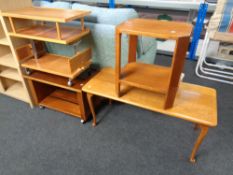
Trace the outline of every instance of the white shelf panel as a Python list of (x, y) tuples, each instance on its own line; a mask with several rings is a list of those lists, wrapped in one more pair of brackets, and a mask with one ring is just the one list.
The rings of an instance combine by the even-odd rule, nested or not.
[(4, 94), (22, 101), (27, 102), (29, 101), (28, 97), (22, 84), (23, 83), (17, 82), (15, 83), (6, 89), (6, 91), (2, 94)]
[(10, 44), (7, 38), (0, 38), (0, 44), (3, 45), (9, 46)]
[(1, 72), (0, 73), (0, 77), (8, 78), (13, 80), (20, 81), (21, 81), (20, 75), (19, 74), (17, 70), (15, 69), (9, 68), (7, 69), (6, 69)]
[(7, 66), (5, 67), (17, 68), (17, 66), (12, 54), (10, 53), (7, 54), (0, 57), (0, 65)]

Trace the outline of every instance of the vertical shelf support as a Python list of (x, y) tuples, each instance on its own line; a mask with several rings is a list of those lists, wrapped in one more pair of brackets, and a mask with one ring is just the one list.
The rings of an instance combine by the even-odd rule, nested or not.
[(16, 31), (13, 21), (14, 20), (10, 17), (8, 17), (9, 21), (10, 21), (10, 25), (13, 32), (14, 33), (16, 33)]
[(178, 38), (176, 42), (176, 47), (175, 52), (173, 56), (172, 67), (172, 71), (170, 75), (169, 85), (168, 90), (166, 96), (164, 108), (167, 109), (172, 107), (175, 99), (176, 93), (178, 89), (180, 79), (180, 75), (181, 75), (185, 59), (179, 59), (181, 58), (185, 58), (189, 43), (189, 37), (184, 37), (182, 38)]
[(137, 51), (137, 45), (138, 37), (135, 35), (129, 35), (129, 46), (128, 53), (129, 51), (128, 58), (128, 63), (135, 62), (136, 62), (136, 58), (137, 54), (136, 55)]
[(85, 29), (84, 22), (84, 18), (81, 18), (81, 28), (83, 32)]
[(60, 41), (62, 39), (61, 34), (60, 26), (58, 22), (56, 22), (56, 27), (57, 33), (57, 37)]
[(121, 36), (122, 34), (120, 32), (116, 31), (116, 45), (115, 43), (116, 47), (116, 59), (115, 72), (116, 70), (115, 74), (117, 75), (115, 75), (116, 93), (119, 98), (120, 94), (120, 83), (119, 79), (120, 81), (121, 69)]

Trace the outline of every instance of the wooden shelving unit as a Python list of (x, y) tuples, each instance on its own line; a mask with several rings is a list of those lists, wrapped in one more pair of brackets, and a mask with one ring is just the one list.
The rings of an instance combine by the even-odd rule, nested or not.
[[(121, 24), (117, 26), (116, 33), (116, 68), (115, 66), (116, 74), (116, 78), (115, 82), (116, 88), (116, 93), (119, 98), (123, 93), (121, 93), (121, 84), (127, 85), (162, 94), (164, 97), (164, 110), (172, 107), (174, 102), (180, 79), (184, 63), (185, 58), (189, 43), (192, 30), (192, 26), (186, 23), (161, 21), (145, 19), (132, 19)], [(138, 36), (144, 36), (162, 39), (172, 40), (176, 40), (176, 48), (173, 56), (172, 65), (169, 67), (165, 67), (156, 65), (152, 65), (140, 63), (136, 61), (136, 53)], [(129, 45), (128, 64), (123, 68), (121, 68), (121, 36), (125, 34), (129, 35)]]
[[(81, 118), (82, 123), (83, 122), (87, 121), (87, 115), (85, 106), (85, 100), (81, 89), (86, 80), (76, 80), (76, 77), (91, 66), (91, 48), (88, 48), (82, 51), (78, 52), (72, 57), (66, 57), (53, 54), (47, 53), (45, 46), (44, 41), (62, 44), (69, 44), (77, 41), (86, 35), (90, 33), (90, 30), (84, 26), (84, 17), (91, 13), (89, 11), (57, 9), (30, 7), (26, 7), (20, 9), (5, 11), (2, 14), (5, 20), (8, 24), (7, 28), (8, 34), (11, 38), (15, 38), (19, 40), (29, 40), (24, 44), (18, 44), (16, 50), (17, 58), (25, 72), (24, 78), (28, 80), (28, 84), (30, 88), (32, 97), (35, 104), (41, 107), (45, 107)], [(66, 26), (65, 23), (78, 19), (82, 22), (80, 27), (74, 27)], [(12, 77), (15, 72), (8, 69), (7, 70), (3, 70), (0, 76), (8, 77)]]
[[(58, 9), (44, 8), (33, 7), (29, 7), (11, 11), (3, 12), (2, 15), (7, 18), (8, 18), (10, 25), (9, 35), (15, 37), (25, 38), (30, 39), (43, 41), (52, 42), (63, 44), (68, 44), (78, 40), (89, 33), (91, 33), (89, 29), (84, 27), (84, 17), (91, 13), (89, 12), (91, 11), (71, 10)], [(14, 21), (15, 18), (32, 21), (32, 20), (39, 22), (39, 24), (32, 23), (28, 26), (18, 26)], [(66, 23), (77, 19), (81, 19), (81, 27), (70, 27), (61, 25), (61, 23)], [(50, 25), (45, 24), (45, 22), (55, 23), (55, 25), (48, 24)]]
[[(25, 102), (30, 104), (31, 108), (33, 106), (27, 87), (24, 80), (22, 76), (21, 68), (20, 68), (19, 64), (15, 50), (14, 42), (9, 36), (7, 32), (7, 28), (8, 24), (4, 19), (0, 13), (0, 93), (14, 98)], [(32, 5), (30, 0), (15, 1), (17, 0), (12, 0), (10, 1), (0, 1), (0, 12), (6, 10), (14, 10), (12, 9), (28, 6)]]
[[(25, 8), (19, 9), (11, 11), (6, 11), (2, 13), (2, 14), (9, 24), (8, 27), (8, 34), (12, 37), (28, 39), (31, 41), (31, 45), (25, 45), (25, 47), (20, 46), (20, 49), (17, 50), (18, 55), (22, 55), (23, 57), (27, 57), (31, 55), (20, 54), (27, 50), (32, 50), (31, 53), (33, 53), (34, 58), (28, 60), (23, 63), (22, 67), (26, 68), (26, 72), (30, 74), (30, 70), (34, 70), (54, 74), (60, 76), (66, 77), (68, 85), (72, 86), (74, 79), (90, 66), (91, 62), (91, 49), (89, 48), (81, 52), (77, 53), (74, 57), (70, 58), (65, 57), (47, 53), (45, 53), (46, 48), (41, 55), (41, 45), (41, 41), (52, 42), (62, 44), (69, 44), (79, 40), (86, 35), (90, 33), (90, 30), (84, 26), (84, 17), (90, 13), (90, 11), (75, 10), (55, 9), (47, 8), (27, 7)], [(78, 19), (82, 22), (80, 27), (75, 27), (65, 26), (65, 23)], [(23, 60), (25, 59), (19, 56), (19, 60)], [(20, 18), (21, 22), (17, 21), (15, 20)], [(36, 43), (34, 40), (40, 41)], [(38, 45), (40, 49), (38, 51)]]

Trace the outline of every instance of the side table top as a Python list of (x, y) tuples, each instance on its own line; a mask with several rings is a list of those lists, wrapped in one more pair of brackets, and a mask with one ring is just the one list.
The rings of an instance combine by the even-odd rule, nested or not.
[(171, 39), (176, 40), (177, 38), (184, 37), (188, 37), (191, 35), (192, 31), (193, 28), (191, 24), (180, 22), (162, 21), (150, 19), (145, 19), (135, 18), (122, 23), (123, 24), (118, 25), (117, 30), (117, 32), (122, 33), (124, 33), (132, 35), (140, 35), (164, 39)]
[(47, 21), (54, 22), (63, 22), (63, 23), (75, 20), (76, 19), (86, 16), (92, 12), (88, 11), (79, 10), (63, 9), (46, 8), (34, 7), (27, 7), (25, 8), (19, 9), (11, 11), (2, 12), (2, 16), (18, 18), (24, 19), (37, 20)]

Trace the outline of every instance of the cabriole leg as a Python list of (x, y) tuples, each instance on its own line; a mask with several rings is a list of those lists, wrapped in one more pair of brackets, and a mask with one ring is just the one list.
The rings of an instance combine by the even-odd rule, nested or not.
[(87, 98), (90, 109), (93, 117), (93, 121), (92, 125), (95, 126), (96, 126), (96, 115), (94, 109), (94, 107), (92, 99), (93, 95), (89, 93), (87, 93)]
[(193, 149), (190, 157), (190, 161), (191, 163), (195, 163), (196, 161), (195, 157), (198, 150), (201, 144), (208, 132), (208, 128), (207, 126), (199, 125), (201, 130), (199, 135), (197, 139)]

